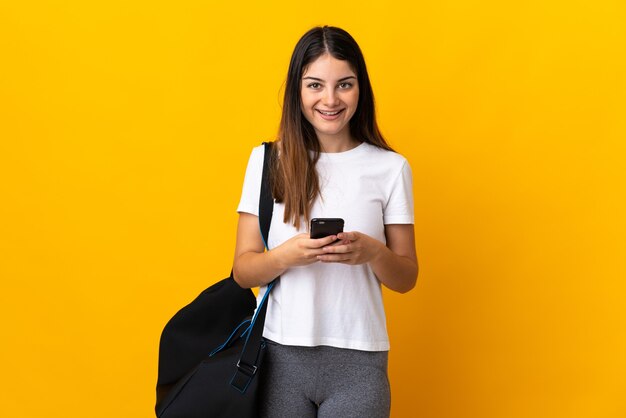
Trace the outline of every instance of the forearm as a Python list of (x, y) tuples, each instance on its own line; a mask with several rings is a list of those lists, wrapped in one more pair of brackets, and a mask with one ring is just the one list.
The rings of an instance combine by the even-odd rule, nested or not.
[(385, 245), (381, 243), (380, 249), (377, 254), (369, 263), (378, 280), (391, 290), (401, 293), (405, 293), (413, 289), (416, 283), (418, 272), (418, 266), (417, 261), (409, 257), (399, 255), (395, 253)]
[(233, 276), (236, 282), (243, 288), (249, 288), (263, 286), (269, 283), (285, 271), (286, 268), (280, 265), (273, 251), (268, 251), (261, 253), (251, 251), (243, 254), (236, 258), (233, 267)]

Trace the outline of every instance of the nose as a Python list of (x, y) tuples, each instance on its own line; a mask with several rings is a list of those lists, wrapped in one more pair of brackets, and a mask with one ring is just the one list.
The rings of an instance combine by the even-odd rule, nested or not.
[(336, 91), (332, 88), (327, 88), (329, 89), (325, 89), (323, 100), (323, 104), (326, 106), (331, 107), (336, 106), (339, 102), (339, 98)]

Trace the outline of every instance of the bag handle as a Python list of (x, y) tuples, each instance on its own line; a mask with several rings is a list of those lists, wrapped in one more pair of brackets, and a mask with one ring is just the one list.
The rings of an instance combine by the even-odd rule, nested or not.
[[(257, 309), (250, 325), (247, 331), (246, 341), (240, 358), (237, 364), (237, 369), (231, 380), (231, 385), (244, 394), (256, 373), (259, 363), (259, 355), (261, 351), (262, 337), (267, 309), (267, 299), (275, 283), (280, 276), (269, 283), (265, 293)], [(269, 251), (268, 244), (269, 231), (271, 224), (274, 202), (272, 194), (271, 179), (271, 171), (270, 166), (272, 161), (274, 150), (271, 142), (264, 142), (264, 155), (263, 170), (259, 203), (259, 223), (265, 248)]]

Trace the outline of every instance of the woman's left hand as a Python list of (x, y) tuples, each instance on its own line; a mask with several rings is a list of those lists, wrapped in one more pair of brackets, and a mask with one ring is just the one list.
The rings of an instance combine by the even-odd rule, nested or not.
[(322, 248), (326, 254), (317, 256), (318, 260), (325, 262), (334, 262), (353, 265), (364, 264), (372, 261), (381, 251), (385, 245), (381, 242), (365, 234), (358, 232), (342, 232), (336, 236), (342, 241)]

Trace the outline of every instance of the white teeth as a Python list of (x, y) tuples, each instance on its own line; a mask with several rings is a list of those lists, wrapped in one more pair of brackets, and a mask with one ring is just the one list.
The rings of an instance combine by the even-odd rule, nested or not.
[(327, 116), (331, 116), (336, 115), (341, 111), (331, 112), (327, 112), (319, 110), (318, 111), (322, 114)]

